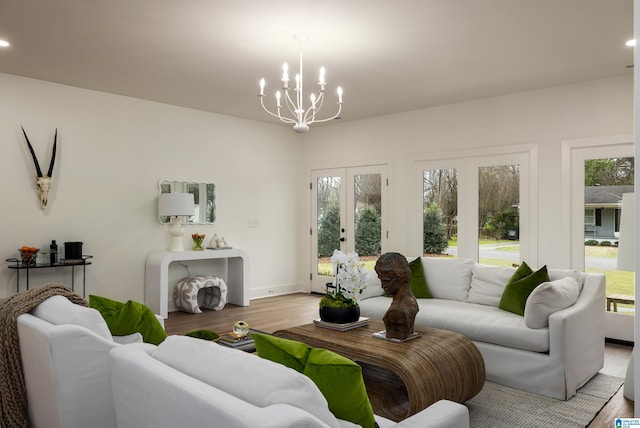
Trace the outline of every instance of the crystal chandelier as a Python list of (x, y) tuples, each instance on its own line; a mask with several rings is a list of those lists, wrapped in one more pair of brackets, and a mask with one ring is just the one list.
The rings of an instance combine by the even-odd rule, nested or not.
[(318, 95), (311, 93), (310, 98), (310, 106), (306, 109), (304, 108), (303, 79), (302, 42), (307, 38), (303, 35), (295, 35), (294, 39), (300, 43), (299, 70), (295, 77), (295, 88), (289, 88), (289, 80), (288, 67), (287, 63), (283, 63), (282, 84), (282, 89), (284, 96), (279, 89), (276, 93), (276, 113), (274, 113), (265, 106), (264, 99), (265, 78), (260, 79), (260, 90), (259, 95), (262, 107), (266, 112), (275, 117), (284, 123), (293, 124), (294, 131), (301, 133), (306, 133), (309, 129), (309, 124), (329, 121), (337, 118), (341, 112), (342, 102), (342, 89), (339, 85), (337, 89), (338, 101), (338, 110), (333, 116), (321, 119), (315, 117), (323, 105), (326, 86), (324, 66), (320, 68), (318, 84), (319, 88)]

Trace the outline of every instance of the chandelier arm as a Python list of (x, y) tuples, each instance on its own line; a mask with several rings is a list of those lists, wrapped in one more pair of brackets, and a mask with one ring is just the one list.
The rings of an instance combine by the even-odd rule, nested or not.
[[(339, 115), (341, 111), (341, 103), (338, 103), (339, 108), (337, 113), (330, 117), (322, 119), (316, 119), (316, 114), (314, 113), (312, 117), (312, 121), (308, 123), (317, 123), (326, 122), (334, 119), (339, 116)], [(324, 100), (324, 92), (323, 90), (320, 94), (320, 95), (316, 104), (317, 105), (316, 112), (317, 113), (322, 108)]]
[(322, 107), (324, 98), (324, 91), (320, 91), (318, 98), (316, 99), (315, 108), (310, 107), (308, 111), (305, 113), (305, 117), (304, 118), (306, 124), (309, 120), (309, 116), (311, 113), (311, 118), (309, 123), (312, 123), (317, 120), (315, 120), (316, 113), (319, 112)]
[(285, 103), (290, 113), (295, 117), (296, 105), (290, 95), (288, 89), (285, 93), (284, 100), (285, 98)]
[(289, 124), (295, 124), (296, 122), (296, 121), (289, 118), (285, 116), (278, 116), (281, 122)]
[(281, 116), (280, 114), (276, 114), (270, 111), (265, 105), (263, 99), (263, 97), (259, 97), (261, 98), (261, 104), (264, 110), (269, 114), (274, 117), (279, 119), (280, 120), (285, 123), (292, 124), (296, 123), (295, 121), (289, 118)]
[(286, 123), (300, 123), (300, 115), (296, 112), (298, 111), (298, 107), (294, 102), (290, 95), (289, 94), (287, 90), (285, 93), (285, 103), (287, 107), (293, 118), (294, 119), (288, 119), (291, 121)]
[[(285, 117), (284, 119), (280, 114), (272, 113), (264, 104), (264, 97), (260, 97), (260, 104), (262, 104), (262, 108), (268, 113), (272, 116), (281, 120), (284, 122), (286, 121), (282, 119), (292, 120), (290, 119)], [(288, 123), (296, 123), (292, 121), (290, 122), (285, 122)]]
[(317, 108), (315, 108), (319, 111), (322, 107), (324, 100), (324, 91), (321, 91), (316, 102)]
[(309, 124), (314, 122), (315, 121), (315, 117), (317, 110), (317, 108), (314, 109), (311, 105), (307, 111), (306, 111), (302, 120), (303, 120), (305, 124)]
[(339, 115), (340, 115), (342, 106), (343, 105), (339, 104), (339, 108), (337, 112), (337, 113), (330, 117), (329, 118), (321, 119), (314, 120), (314, 123), (320, 123), (325, 122), (336, 119)]
[(274, 117), (278, 118), (280, 117), (276, 114), (272, 112), (265, 106), (263, 98), (265, 97), (261, 96), (260, 98), (261, 102), (261, 105), (264, 110), (269, 114)]

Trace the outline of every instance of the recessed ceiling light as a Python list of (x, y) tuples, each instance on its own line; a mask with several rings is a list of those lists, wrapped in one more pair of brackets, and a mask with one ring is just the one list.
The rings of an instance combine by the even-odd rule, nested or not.
[(6, 47), (10, 46), (9, 42), (8, 42), (4, 40), (0, 40), (0, 47)]
[(636, 45), (636, 40), (634, 39), (630, 39), (632, 40), (628, 40), (625, 44), (627, 46), (632, 47)]

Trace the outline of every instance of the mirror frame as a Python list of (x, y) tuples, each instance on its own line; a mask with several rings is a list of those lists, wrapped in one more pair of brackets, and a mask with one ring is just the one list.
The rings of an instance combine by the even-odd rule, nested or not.
[[(194, 194), (195, 210), (194, 215), (185, 219), (182, 224), (214, 224), (216, 217), (215, 183), (204, 183), (184, 180), (162, 179), (158, 183), (158, 194), (165, 193), (190, 193)], [(170, 218), (165, 216), (158, 216), (158, 219), (161, 224), (166, 224), (170, 223)], [(204, 218), (208, 220), (207, 215), (210, 215), (211, 221), (196, 221), (196, 219)], [(205, 203), (200, 205), (200, 195), (205, 195)], [(210, 201), (208, 197), (209, 194), (209, 186), (211, 186), (210, 193)], [(209, 207), (211, 212), (207, 213)]]

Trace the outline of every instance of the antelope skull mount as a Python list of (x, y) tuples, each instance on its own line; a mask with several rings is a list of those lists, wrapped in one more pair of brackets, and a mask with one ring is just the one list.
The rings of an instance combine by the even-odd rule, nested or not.
[(51, 187), (52, 181), (52, 174), (55, 160), (57, 143), (57, 127), (55, 133), (51, 160), (47, 174), (43, 175), (36, 155), (32, 146), (23, 127), (22, 130), (26, 140), (29, 149), (33, 158), (37, 174), (36, 181), (36, 186), (42, 209), (46, 208), (48, 200), (48, 193)]

